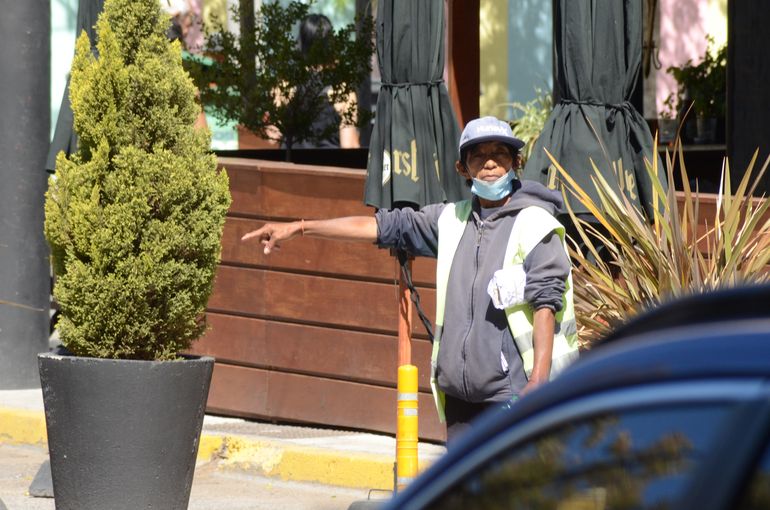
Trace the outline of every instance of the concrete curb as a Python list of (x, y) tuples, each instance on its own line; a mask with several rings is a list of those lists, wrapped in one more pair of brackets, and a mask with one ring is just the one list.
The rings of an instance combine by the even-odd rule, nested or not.
[[(249, 437), (224, 433), (208, 433), (204, 430), (201, 437), (197, 459), (198, 463), (217, 462), (217, 469), (242, 472), (291, 481), (312, 482), (350, 488), (393, 490), (393, 472), (395, 456), (300, 445), (280, 440)], [(47, 438), (44, 412), (31, 410), (0, 407), (0, 443), (32, 445), (47, 449)], [(421, 470), (430, 462), (421, 462)]]

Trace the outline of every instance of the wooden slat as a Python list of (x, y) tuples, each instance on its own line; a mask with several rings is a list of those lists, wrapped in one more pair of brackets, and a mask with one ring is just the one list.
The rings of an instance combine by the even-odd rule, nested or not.
[[(391, 336), (269, 321), (209, 313), (208, 318), (210, 329), (207, 334), (193, 345), (193, 354), (214, 356), (217, 361), (247, 365), (259, 368), (301, 373), (335, 379), (343, 379), (371, 384), (395, 387), (397, 380), (397, 337)], [(426, 340), (412, 340), (412, 363), (418, 367), (419, 386), (422, 391), (429, 392), (431, 343)]]
[[(356, 281), (255, 269), (220, 266), (217, 273), (215, 286), (208, 305), (209, 310), (220, 312), (227, 311), (234, 314), (351, 328), (395, 334), (398, 323), (397, 311), (398, 307), (397, 285)], [(432, 321), (435, 316), (435, 290), (422, 287), (420, 291), (425, 312)], [(414, 334), (424, 336), (424, 327), (416, 320), (412, 330)]]
[[(394, 433), (396, 424), (396, 390), (392, 389), (349, 382), (322, 379), (306, 376), (216, 363), (214, 370), (207, 411), (215, 413), (223, 412), (237, 416), (305, 423), (323, 423), (334, 426)], [(431, 395), (422, 392), (419, 396), (419, 437), (442, 442), (445, 438), (444, 426), (439, 423)]]
[[(701, 193), (697, 195), (698, 209), (698, 215), (696, 231), (696, 235), (699, 239), (698, 246), (701, 252), (705, 254), (709, 243), (715, 244), (714, 233), (710, 236), (706, 235), (709, 229), (713, 228), (714, 222), (717, 216), (717, 204), (719, 200), (719, 195), (708, 193)], [(680, 215), (684, 210), (685, 196), (684, 192), (677, 191), (675, 194)], [(764, 214), (758, 223), (758, 230), (766, 222), (770, 220), (770, 211)], [(756, 208), (760, 205), (763, 198), (751, 197), (752, 207)], [(744, 202), (744, 214), (748, 204)], [(724, 217), (724, 210), (720, 213)], [(693, 199), (695, 199), (695, 193), (693, 192)]]
[[(324, 239), (307, 237), (294, 239), (282, 245), (281, 249), (269, 255), (264, 255), (261, 244), (255, 241), (241, 242), (240, 238), (245, 234), (262, 226), (265, 222), (257, 220), (229, 217), (226, 222), (222, 242), (222, 264), (250, 265), (290, 271), (294, 270), (299, 271), (353, 276), (359, 278), (366, 278), (397, 281), (399, 274), (399, 267), (395, 257), (391, 256), (389, 250), (381, 249), (369, 243), (335, 241)], [(435, 286), (436, 259), (420, 257), (413, 262), (413, 280), (417, 286)]]
[(233, 201), (229, 213), (236, 215), (246, 215), (264, 218), (304, 218), (309, 219), (356, 215), (372, 215), (373, 209), (363, 204), (363, 192), (365, 171), (327, 167), (313, 167), (274, 162), (239, 160), (229, 160), (223, 157), (220, 163), (227, 169)]

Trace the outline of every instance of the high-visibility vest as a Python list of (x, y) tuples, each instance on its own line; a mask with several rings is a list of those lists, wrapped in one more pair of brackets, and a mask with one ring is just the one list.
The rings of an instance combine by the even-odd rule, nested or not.
[[(437, 387), (436, 371), (441, 335), (443, 329), (447, 287), (453, 259), (471, 212), (471, 202), (467, 200), (447, 205), (438, 219), (438, 250), (436, 288), (436, 330), (431, 357), (431, 384), (440, 420), (444, 421), (445, 394)], [(566, 254), (565, 229), (554, 217), (541, 207), (529, 206), (519, 212), (512, 228), (504, 258), (503, 269), (523, 263), (529, 252), (551, 232), (555, 232), (561, 239)], [(578, 356), (578, 342), (573, 300), (573, 285), (570, 271), (562, 299), (562, 309), (555, 314), (555, 330), (550, 376), (551, 380)], [(504, 309), (508, 324), (522, 361), (525, 374), (528, 379), (534, 367), (533, 326), (534, 310), (527, 302)]]

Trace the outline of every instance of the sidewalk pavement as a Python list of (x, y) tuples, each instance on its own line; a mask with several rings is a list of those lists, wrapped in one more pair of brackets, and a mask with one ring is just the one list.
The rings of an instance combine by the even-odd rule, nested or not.
[[(345, 430), (315, 428), (306, 426), (285, 425), (205, 415), (198, 455), (198, 464), (215, 461), (218, 469), (278, 478), (283, 480), (309, 482), (352, 488), (393, 490), (395, 451), (395, 439), (391, 436)], [(35, 445), (47, 449), (46, 428), (41, 389), (28, 390), (0, 390), (0, 443)], [(446, 452), (443, 446), (427, 443), (419, 443), (418, 453), (421, 471)]]

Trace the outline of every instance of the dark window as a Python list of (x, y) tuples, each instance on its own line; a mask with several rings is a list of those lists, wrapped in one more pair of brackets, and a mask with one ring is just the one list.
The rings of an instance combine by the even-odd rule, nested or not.
[(687, 407), (660, 407), (599, 415), (548, 431), (535, 439), (502, 453), (454, 486), (431, 506), (437, 509), (482, 509), (505, 508), (528, 509), (593, 509), (670, 508), (683, 491), (694, 470), (715, 440), (716, 434), (728, 408), (722, 405), (691, 405)]

